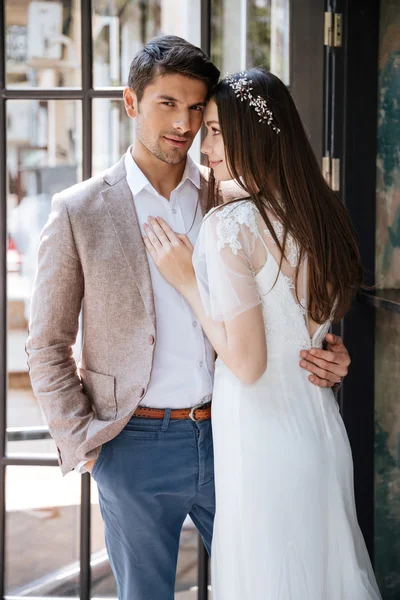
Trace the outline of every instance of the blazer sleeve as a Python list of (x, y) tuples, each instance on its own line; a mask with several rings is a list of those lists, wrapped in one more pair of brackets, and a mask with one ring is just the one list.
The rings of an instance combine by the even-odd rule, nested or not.
[(72, 231), (67, 206), (58, 193), (52, 200), (52, 211), (42, 232), (38, 255), (38, 268), (33, 289), (28, 339), (26, 345), (29, 369), (33, 390), (47, 418), (50, 432), (57, 445), (60, 465), (64, 475), (80, 463), (75, 454), (77, 448), (86, 439), (87, 429), (94, 416), (90, 401), (83, 391), (72, 349), (77, 337), (79, 316), (84, 293), (84, 280), (82, 268)]

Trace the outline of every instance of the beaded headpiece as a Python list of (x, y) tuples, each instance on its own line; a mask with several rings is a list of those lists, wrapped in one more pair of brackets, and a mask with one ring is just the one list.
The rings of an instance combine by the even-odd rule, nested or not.
[(238, 98), (242, 101), (248, 101), (250, 106), (252, 106), (259, 117), (259, 122), (265, 122), (279, 135), (280, 130), (275, 123), (272, 111), (270, 109), (265, 99), (259, 95), (254, 97), (252, 93), (253, 88), (252, 85), (253, 81), (249, 79), (246, 73), (242, 72), (237, 74), (238, 78), (232, 75), (227, 76), (225, 80), (233, 90), (237, 98)]

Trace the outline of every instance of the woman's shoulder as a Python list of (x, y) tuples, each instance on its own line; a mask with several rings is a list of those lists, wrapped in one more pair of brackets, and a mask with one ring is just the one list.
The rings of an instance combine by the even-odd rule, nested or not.
[(244, 236), (249, 236), (253, 239), (259, 236), (259, 220), (260, 214), (255, 204), (250, 198), (246, 198), (215, 207), (208, 212), (203, 221), (203, 231), (208, 230), (213, 232), (213, 237), (216, 237), (217, 241), (218, 251), (226, 246), (230, 246), (235, 255), (242, 246), (240, 239)]
[(204, 222), (210, 218), (214, 221), (231, 221), (250, 226), (257, 220), (258, 209), (254, 203), (250, 198), (245, 198), (232, 201), (212, 208), (204, 217)]

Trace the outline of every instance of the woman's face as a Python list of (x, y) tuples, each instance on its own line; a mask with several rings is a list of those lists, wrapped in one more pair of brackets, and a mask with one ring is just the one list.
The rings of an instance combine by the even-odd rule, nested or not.
[(221, 181), (231, 180), (232, 176), (229, 172), (226, 161), (225, 149), (218, 118), (218, 110), (215, 101), (211, 99), (206, 108), (204, 114), (204, 121), (207, 131), (207, 135), (201, 147), (201, 153), (208, 155), (209, 166), (213, 171), (216, 180)]

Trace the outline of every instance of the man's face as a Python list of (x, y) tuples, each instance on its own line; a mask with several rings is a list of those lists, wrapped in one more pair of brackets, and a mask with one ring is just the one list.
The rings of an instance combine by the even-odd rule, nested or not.
[(204, 82), (178, 74), (156, 75), (152, 82), (146, 87), (141, 100), (138, 104), (136, 95), (127, 87), (124, 92), (125, 106), (129, 116), (135, 119), (135, 131), (136, 139), (152, 154), (157, 158), (168, 164), (178, 164), (185, 160), (188, 151), (192, 144), (193, 140), (200, 128), (207, 97), (207, 87)]

